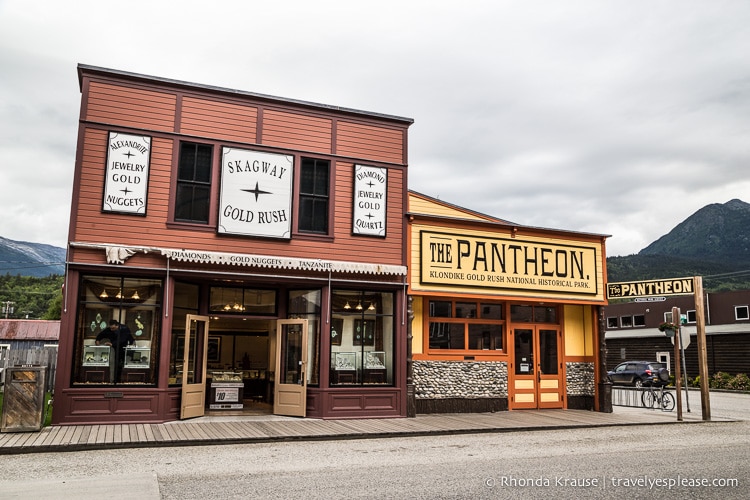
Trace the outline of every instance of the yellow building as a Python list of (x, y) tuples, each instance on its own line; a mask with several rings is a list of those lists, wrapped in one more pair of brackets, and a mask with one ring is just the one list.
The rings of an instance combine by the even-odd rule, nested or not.
[(411, 354), (407, 377), (412, 408), (416, 413), (489, 411), (523, 409), (561, 408), (594, 409), (598, 407), (597, 383), (606, 375), (601, 364), (600, 308), (606, 304), (605, 235), (583, 233), (523, 226), (459, 207), (410, 191), (409, 196), (409, 293), (412, 301)]

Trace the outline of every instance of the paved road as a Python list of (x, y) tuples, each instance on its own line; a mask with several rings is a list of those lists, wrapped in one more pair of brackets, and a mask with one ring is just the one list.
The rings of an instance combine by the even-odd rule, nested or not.
[[(696, 422), (642, 427), (617, 427), (516, 432), (512, 433), (310, 442), (293, 442), (172, 448), (155, 448), (13, 455), (1, 457), (0, 498), (150, 499), (315, 498), (567, 498), (746, 498), (750, 497), (750, 395), (712, 395), (712, 413), (716, 418), (734, 414), (745, 420), (734, 422)], [(653, 410), (617, 407), (615, 411), (639, 412), (647, 420)], [(699, 412), (700, 400), (696, 394), (694, 412)]]
[[(273, 499), (304, 498), (629, 498), (747, 498), (750, 493), (750, 421), (651, 426), (643, 433), (632, 427), (621, 427), (453, 436), (437, 436), (358, 440), (95, 451), (58, 454), (19, 455), (3, 457), (0, 490), (2, 498), (67, 498), (212, 499), (253, 498)], [(36, 480), (33, 496), (17, 478)]]

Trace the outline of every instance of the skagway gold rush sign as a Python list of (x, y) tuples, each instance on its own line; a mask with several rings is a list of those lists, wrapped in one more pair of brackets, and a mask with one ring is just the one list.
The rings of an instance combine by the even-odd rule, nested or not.
[(608, 299), (621, 298), (650, 297), (654, 296), (681, 295), (689, 295), (694, 293), (693, 278), (689, 277), (687, 278), (678, 278), (632, 282), (608, 283), (607, 288)]
[(597, 245), (588, 246), (584, 243), (572, 245), (552, 240), (538, 241), (526, 241), (516, 238), (503, 238), (461, 235), (421, 231), (421, 283), (426, 284), (491, 288), (593, 295), (597, 294)]

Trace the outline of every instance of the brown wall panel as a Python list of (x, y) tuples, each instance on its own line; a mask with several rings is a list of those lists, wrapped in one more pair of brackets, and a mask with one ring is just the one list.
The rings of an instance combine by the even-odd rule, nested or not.
[(337, 154), (345, 155), (374, 160), (405, 164), (404, 153), (404, 131), (396, 129), (339, 121), (337, 129)]
[(314, 151), (329, 154), (331, 150), (332, 136), (331, 129), (332, 119), (301, 115), (294, 113), (271, 110), (265, 110), (263, 114), (263, 144), (293, 149), (300, 149), (306, 151)]
[(176, 98), (174, 94), (125, 87), (96, 82), (91, 82), (88, 96), (86, 120), (161, 131), (173, 131), (176, 105)]
[[(402, 252), (403, 170), (389, 168), (388, 181), (389, 201), (387, 235), (385, 239), (351, 235), (353, 167), (351, 163), (337, 166), (334, 195), (334, 238), (294, 237), (288, 242), (274, 240), (216, 234), (214, 227), (207, 225), (195, 231), (195, 226), (168, 224), (171, 188), (173, 140), (157, 137), (153, 139), (149, 180), (147, 216), (140, 216), (106, 213), (101, 212), (101, 199), (103, 190), (105, 157), (103, 153), (108, 131), (88, 128), (85, 132), (81, 176), (82, 181), (79, 199), (75, 201), (76, 226), (70, 240), (78, 242), (109, 243), (135, 246), (200, 249), (204, 250), (286, 256), (304, 255), (310, 258), (382, 263), (396, 265), (402, 265)], [(215, 186), (214, 196), (218, 196), (218, 186)]]
[(184, 134), (231, 141), (255, 143), (258, 111), (256, 107), (201, 99), (185, 96), (182, 101), (182, 109), (180, 125), (180, 132)]

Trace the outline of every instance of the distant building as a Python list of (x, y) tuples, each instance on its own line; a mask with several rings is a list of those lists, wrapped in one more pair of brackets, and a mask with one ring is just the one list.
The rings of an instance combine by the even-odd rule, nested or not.
[[(606, 326), (607, 368), (611, 369), (624, 360), (651, 360), (667, 362), (673, 371), (674, 345), (658, 327), (661, 323), (671, 320), (672, 307), (680, 307), (680, 313), (687, 316), (687, 323), (683, 328), (690, 334), (691, 340), (685, 351), (685, 363), (688, 376), (692, 378), (698, 375), (696, 311), (694, 296), (676, 296), (657, 302), (633, 302), (608, 305), (605, 309)], [(705, 294), (707, 364), (709, 375), (720, 371), (732, 374), (750, 373), (750, 359), (747, 355), (750, 338), (750, 290), (741, 291), (710, 293)]]
[(60, 321), (29, 320), (21, 319), (0, 319), (0, 349), (10, 349), (8, 350), (42, 348), (50, 346), (55, 346), (58, 344), (60, 329)]

